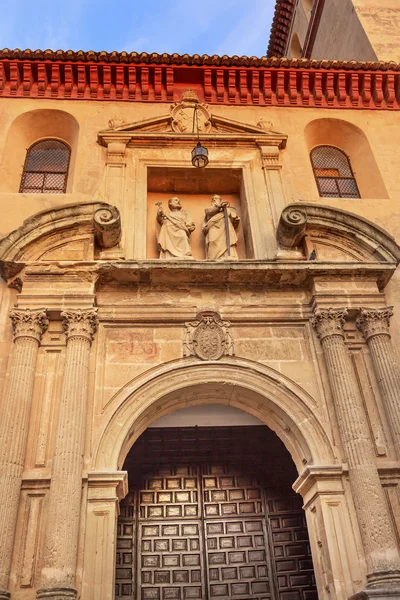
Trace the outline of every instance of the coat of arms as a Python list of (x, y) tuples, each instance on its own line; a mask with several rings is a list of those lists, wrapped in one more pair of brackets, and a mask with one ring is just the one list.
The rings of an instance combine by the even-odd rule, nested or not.
[(198, 313), (196, 321), (186, 323), (186, 338), (184, 344), (184, 356), (192, 356), (194, 355), (203, 360), (218, 360), (224, 355), (234, 356), (233, 340), (229, 332), (230, 322), (221, 320), (219, 313), (208, 311), (206, 312)]

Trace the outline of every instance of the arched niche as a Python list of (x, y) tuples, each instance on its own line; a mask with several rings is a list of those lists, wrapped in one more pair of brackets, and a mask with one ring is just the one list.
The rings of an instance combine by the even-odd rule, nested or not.
[[(369, 142), (365, 134), (360, 128), (349, 122), (340, 119), (330, 118), (312, 120), (305, 128), (305, 137), (309, 154), (315, 146), (330, 145), (340, 149), (348, 156), (362, 198), (371, 199), (383, 199), (389, 197)], [(358, 202), (356, 198), (348, 202)]]
[(6, 140), (0, 172), (0, 192), (17, 193), (20, 187), (21, 178), (27, 150), (34, 143), (43, 139), (58, 139), (67, 143), (71, 150), (71, 154), (66, 192), (71, 193), (79, 132), (79, 124), (73, 116), (65, 111), (52, 109), (39, 109), (26, 112), (18, 116), (10, 126)]
[(300, 42), (297, 33), (293, 33), (291, 40), (290, 49), (290, 58), (301, 58), (302, 56), (302, 50)]
[(316, 415), (316, 402), (298, 385), (273, 369), (248, 360), (235, 357), (211, 363), (185, 359), (171, 362), (152, 369), (124, 386), (111, 400), (108, 406), (110, 417), (101, 438), (95, 455), (93, 468), (97, 471), (121, 469), (128, 452), (143, 431), (159, 418), (182, 408), (207, 404), (220, 404), (232, 406), (252, 415), (273, 430), (283, 442), (291, 455), (299, 473), (309, 464), (335, 464), (335, 456), (328, 434)]

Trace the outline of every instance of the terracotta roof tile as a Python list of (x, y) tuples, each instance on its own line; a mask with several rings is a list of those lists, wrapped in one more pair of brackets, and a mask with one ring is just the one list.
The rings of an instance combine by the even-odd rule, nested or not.
[[(74, 62), (122, 64), (207, 66), (246, 67), (317, 69), (335, 70), (400, 71), (400, 64), (393, 62), (376, 62), (329, 60), (319, 60), (300, 58), (273, 57), (267, 56), (257, 57), (217, 55), (211, 55), (167, 54), (127, 52), (84, 51), (60, 50), (24, 50), (16, 49), (12, 50), (5, 48), (0, 51), (0, 61), (5, 60), (15, 61), (16, 60), (37, 62), (39, 61)], [(277, 0), (284, 3), (289, 0)]]
[(276, 0), (275, 12), (272, 24), (269, 44), (267, 52), (267, 57), (280, 57), (284, 56), (288, 37), (295, 8), (296, 0)]

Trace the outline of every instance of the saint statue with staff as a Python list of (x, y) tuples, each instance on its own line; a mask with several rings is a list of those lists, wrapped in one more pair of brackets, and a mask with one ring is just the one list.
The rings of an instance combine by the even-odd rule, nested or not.
[(238, 260), (237, 247), (237, 233), (240, 223), (240, 219), (234, 207), (232, 207), (218, 195), (214, 195), (210, 206), (205, 209), (205, 218), (203, 222), (202, 229), (206, 239), (206, 258), (209, 260)]
[(165, 213), (161, 202), (157, 202), (157, 220), (161, 227), (158, 236), (158, 245), (160, 253), (159, 257), (162, 259), (189, 259), (193, 258), (190, 244), (190, 233), (195, 230), (195, 225), (187, 212), (183, 210), (178, 197), (172, 197), (168, 201), (169, 212)]

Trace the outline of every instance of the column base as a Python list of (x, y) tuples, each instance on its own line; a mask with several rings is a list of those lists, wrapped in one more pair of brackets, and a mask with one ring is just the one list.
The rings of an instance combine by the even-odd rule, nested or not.
[(10, 592), (7, 591), (9, 590), (1, 589), (0, 590), (0, 600), (9, 600), (11, 595)]
[(77, 590), (73, 588), (43, 588), (38, 590), (36, 595), (38, 600), (76, 600), (78, 596)]
[(371, 589), (367, 589), (352, 596), (351, 596), (350, 600), (400, 600), (400, 587), (381, 587), (383, 588)]

